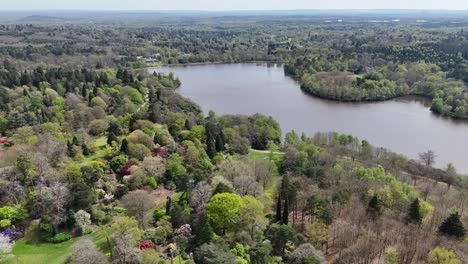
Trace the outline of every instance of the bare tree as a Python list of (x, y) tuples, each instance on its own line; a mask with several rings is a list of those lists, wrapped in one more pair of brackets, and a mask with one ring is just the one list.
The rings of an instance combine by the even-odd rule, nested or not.
[(419, 153), (419, 157), (421, 162), (427, 166), (431, 166), (435, 163), (435, 159), (436, 155), (435, 154), (432, 150), (428, 150), (428, 151), (421, 153)]
[(213, 189), (207, 182), (203, 181), (197, 184), (191, 193), (189, 204), (193, 208), (196, 213), (200, 215), (205, 213), (206, 207), (212, 195)]
[(143, 190), (136, 190), (125, 195), (122, 199), (122, 203), (123, 207), (127, 209), (127, 213), (131, 216), (134, 216), (138, 220), (140, 225), (144, 228), (146, 221), (146, 216), (148, 211), (153, 207), (154, 203), (152, 198), (150, 194)]
[(103, 264), (108, 263), (108, 261), (104, 254), (98, 251), (93, 241), (88, 238), (84, 238), (75, 243), (71, 248), (72, 252), (71, 259), (71, 263), (76, 264)]
[(258, 184), (254, 178), (249, 176), (239, 176), (234, 178), (233, 184), (239, 195), (243, 196), (248, 195), (255, 196), (259, 195), (260, 191)]

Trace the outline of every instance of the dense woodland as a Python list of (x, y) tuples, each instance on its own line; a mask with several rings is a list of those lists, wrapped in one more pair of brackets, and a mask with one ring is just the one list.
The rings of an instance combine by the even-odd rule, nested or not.
[(396, 23), (373, 23), (363, 17), (347, 22), (330, 22), (334, 17), (135, 17), (130, 15), (123, 22), (107, 17), (94, 17), (91, 24), (87, 19), (40, 16), (14, 19), (0, 24), (0, 135), (4, 136), (0, 148), (0, 263), (176, 263), (227, 264), (398, 263), (462, 264), (468, 259), (466, 228), (468, 224), (468, 179), (449, 164), (446, 169), (433, 168), (437, 154), (429, 151), (420, 154), (420, 160), (412, 160), (353, 136), (335, 133), (301, 134), (282, 130), (273, 118), (258, 114), (251, 116), (204, 114), (197, 104), (176, 94), (181, 81), (172, 74), (149, 73), (145, 66), (210, 62), (285, 61), (285, 72), (299, 79), (305, 91), (324, 98), (347, 101), (383, 100), (406, 95), (419, 95), (433, 98), (432, 111), (445, 115), (466, 119), (468, 98), (465, 82), (468, 75), (465, 63), (468, 53), (462, 21), (452, 23), (438, 17), (429, 23), (416, 23), (410, 18)]

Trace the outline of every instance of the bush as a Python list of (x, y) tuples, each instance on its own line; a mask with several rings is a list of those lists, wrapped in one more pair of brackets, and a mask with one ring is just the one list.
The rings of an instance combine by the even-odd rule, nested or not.
[(149, 186), (153, 189), (155, 189), (153, 190), (157, 189), (158, 186), (156, 181), (155, 179), (151, 177), (152, 178), (149, 178), (147, 182), (148, 186)]
[(113, 207), (112, 210), (114, 212), (120, 214), (126, 213), (127, 210), (125, 208), (119, 207)]
[(59, 233), (52, 237), (47, 239), (46, 241), (52, 243), (61, 243), (70, 240), (72, 237), (70, 233), (66, 232), (61, 232), (63, 233)]
[(156, 222), (162, 219), (166, 214), (165, 209), (161, 208), (157, 208), (154, 212), (153, 214), (153, 218)]
[(93, 229), (89, 227), (86, 227), (83, 234), (85, 235), (93, 233)]
[(11, 220), (7, 219), (2, 219), (4, 220), (0, 220), (0, 228), (2, 228), (3, 229), (11, 226)]

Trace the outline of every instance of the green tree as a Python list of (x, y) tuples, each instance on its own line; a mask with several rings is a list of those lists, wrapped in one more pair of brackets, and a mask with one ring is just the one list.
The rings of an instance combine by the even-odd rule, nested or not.
[(417, 197), (410, 205), (407, 216), (407, 221), (411, 223), (419, 225), (420, 224), (421, 224), (423, 217), (421, 213), (421, 210), (419, 200)]
[(195, 257), (196, 263), (205, 264), (221, 264), (219, 263), (228, 264), (236, 264), (236, 256), (230, 252), (226, 250), (223, 246), (217, 244), (212, 243), (208, 244), (204, 244), (199, 247), (195, 253)]
[(460, 219), (460, 215), (456, 212), (451, 214), (450, 215), (447, 219), (446, 218), (443, 222), (439, 227), (439, 232), (445, 235), (457, 238), (458, 239), (462, 239), (464, 238), (466, 234), (466, 230), (463, 225), (463, 224)]
[(400, 263), (400, 259), (397, 248), (392, 246), (390, 246), (385, 249), (384, 258), (384, 263), (387, 264), (398, 264)]
[(274, 255), (284, 257), (286, 249), (288, 242), (297, 243), (297, 235), (296, 231), (292, 226), (288, 225), (273, 224), (268, 227), (265, 233), (266, 237), (271, 241), (272, 246)]
[(382, 213), (382, 208), (379, 200), (377, 195), (374, 195), (369, 201), (368, 203), (367, 212), (370, 215), (374, 218), (381, 215)]
[(252, 247), (249, 252), (251, 264), (260, 264), (269, 263), (270, 255), (272, 251), (272, 247), (270, 243), (261, 242)]
[(125, 137), (122, 141), (121, 145), (120, 152), (124, 153), (128, 153), (128, 141)]
[(460, 264), (462, 263), (457, 257), (453, 251), (445, 249), (446, 248), (436, 247), (429, 252), (428, 257), (428, 263), (431, 264)]
[(242, 199), (239, 195), (230, 193), (221, 193), (213, 196), (207, 206), (207, 217), (210, 224), (215, 230), (221, 230), (223, 235), (234, 228), (235, 222), (234, 220), (237, 218), (244, 207), (244, 203)]

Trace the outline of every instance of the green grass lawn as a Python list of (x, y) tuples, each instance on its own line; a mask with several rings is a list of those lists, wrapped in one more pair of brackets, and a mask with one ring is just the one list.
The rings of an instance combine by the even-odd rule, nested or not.
[[(61, 264), (65, 262), (67, 258), (71, 253), (70, 248), (73, 244), (85, 237), (78, 237), (68, 241), (57, 244), (45, 243), (29, 244), (21, 239), (15, 243), (11, 256), (6, 260), (0, 263), (11, 264), (28, 264), (32, 263), (37, 264)], [(110, 252), (107, 243), (106, 235), (110, 235), (110, 228), (99, 230), (87, 236), (93, 240), (99, 250), (105, 253)]]
[(280, 176), (280, 169), (283, 159), (284, 154), (277, 152), (270, 153), (270, 152), (251, 149), (248, 155), (251, 159), (259, 158), (260, 159), (270, 160), (274, 162), (275, 166), (273, 173), (273, 175), (275, 178)]
[(107, 147), (107, 138), (103, 136), (103, 137), (98, 138), (95, 142), (95, 143), (99, 148), (99, 150), (97, 151), (92, 155), (86, 158), (86, 161), (91, 161), (96, 160), (96, 159), (105, 157), (109, 154), (109, 150)]
[(61, 264), (65, 262), (70, 253), (70, 246), (76, 242), (80, 238), (76, 238), (69, 241), (63, 243), (57, 244), (42, 243), (36, 244), (29, 244), (22, 240), (17, 241), (14, 246), (12, 253), (12, 257), (2, 263), (9, 264), (28, 264), (32, 263), (37, 264)]
[(270, 153), (265, 151), (260, 151), (251, 149), (249, 153), (249, 158), (254, 159), (258, 158), (261, 159), (270, 160), (274, 162), (275, 166), (273, 172), (273, 181), (271, 185), (267, 188), (265, 190), (265, 194), (272, 202), (274, 197), (276, 193), (276, 188), (277, 184), (280, 179), (280, 168), (283, 160), (284, 154), (277, 152)]

